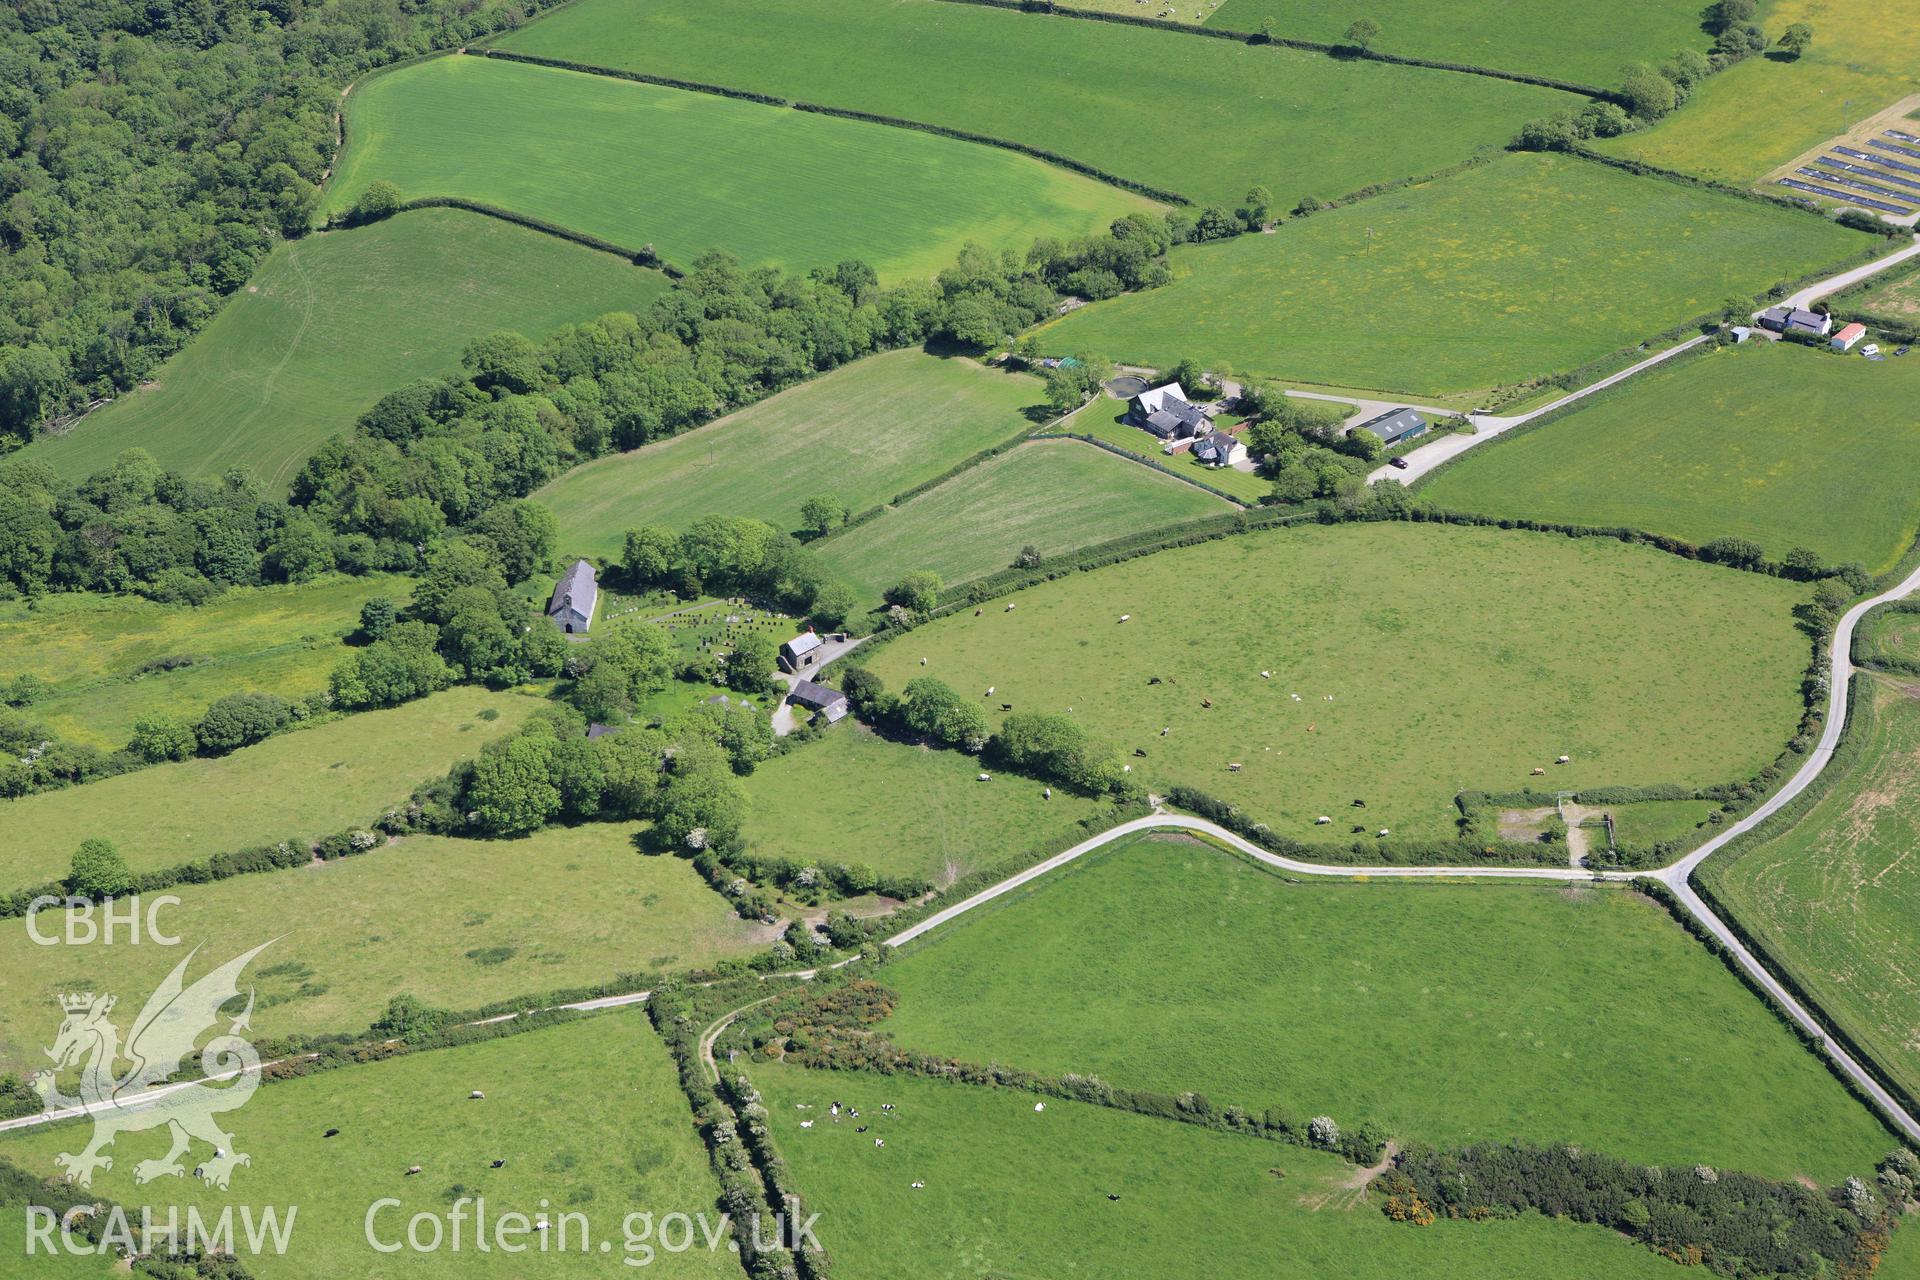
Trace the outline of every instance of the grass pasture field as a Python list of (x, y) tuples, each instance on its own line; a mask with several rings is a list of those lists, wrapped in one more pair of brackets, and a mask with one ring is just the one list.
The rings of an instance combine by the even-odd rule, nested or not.
[(476, 756), (484, 743), (517, 727), (544, 703), (533, 696), (459, 686), (395, 708), (362, 712), (314, 727), (283, 733), (223, 757), (158, 765), (103, 780), (0, 802), (0, 883), (12, 891), (66, 875), (74, 849), (88, 837), (113, 840), (133, 872), (151, 871), (289, 837), (323, 835), (374, 819), (382, 807), (404, 801), (413, 787), (441, 775), (459, 760)]
[(1873, 284), (1857, 298), (1857, 309), (1867, 315), (1881, 317), (1909, 327), (1920, 327), (1920, 267), (1912, 270), (1897, 270)]
[[(667, 1052), (640, 1011), (624, 1010), (501, 1038), (332, 1070), (263, 1087), (243, 1108), (220, 1118), (252, 1163), (234, 1170), (230, 1192), (218, 1191), (189, 1176), (135, 1184), (135, 1164), (166, 1154), (165, 1130), (123, 1134), (113, 1147), (114, 1168), (95, 1175), (94, 1187), (126, 1207), (149, 1205), (164, 1224), (167, 1206), (194, 1206), (209, 1220), (235, 1204), (297, 1208), (286, 1254), (242, 1255), (259, 1280), (304, 1280), (324, 1276), (547, 1277), (613, 1272), (625, 1256), (622, 1221), (629, 1212), (711, 1214), (718, 1193)], [(517, 1239), (526, 1249), (507, 1258), (476, 1248), (471, 1204), (460, 1249), (453, 1249), (446, 1216), (460, 1197), (485, 1195), (489, 1223), (510, 1212), (551, 1219), (554, 1239), (543, 1249), (530, 1229)], [(67, 1123), (0, 1137), (0, 1156), (43, 1176), (55, 1176), (54, 1154), (86, 1143), (88, 1129)], [(722, 1239), (718, 1251), (655, 1252), (644, 1274), (669, 1277), (737, 1277), (740, 1265)], [(434, 1213), (446, 1233), (437, 1253), (404, 1248), (409, 1218)], [(375, 1253), (366, 1226), (373, 1205), (386, 1197), (400, 1202), (372, 1214), (373, 1239), (404, 1246), (396, 1253)], [(581, 1256), (582, 1225), (561, 1215), (582, 1214), (592, 1257)], [(196, 1143), (189, 1159), (204, 1160), (212, 1153)]]
[(1807, 644), (1789, 615), (1804, 588), (1776, 579), (1718, 568), (1613, 541), (1452, 526), (1391, 523), (1287, 528), (1175, 549), (1026, 589), (975, 617), (966, 611), (928, 624), (860, 659), (896, 691), (916, 675), (936, 675), (963, 692), (990, 685), (1019, 711), (1067, 712), (1122, 751), (1146, 750), (1133, 771), (1150, 788), (1183, 782), (1235, 804), (1284, 835), (1313, 840), (1319, 814), (1337, 818), (1323, 833), (1345, 843), (1350, 822), (1408, 837), (1451, 834), (1456, 791), (1724, 782), (1749, 776), (1774, 758), (1796, 727)]
[[(1891, 0), (1875, 6), (1854, 5), (1842, 0), (1777, 0), (1763, 7), (1761, 24), (1771, 43), (1791, 24), (1807, 21), (1816, 31), (1811, 49), (1797, 60), (1771, 53), (1749, 58), (1704, 81), (1683, 107), (1646, 130), (1595, 143), (1599, 150), (1740, 185), (1749, 184), (1858, 121), (1920, 90), (1920, 0)], [(1778, 110), (1774, 104), (1797, 103), (1796, 110)]]
[(233, 465), (247, 468), (272, 489), (285, 487), (313, 447), (333, 433), (346, 431), (380, 396), (413, 379), (452, 372), (466, 343), (491, 330), (511, 329), (537, 339), (562, 325), (617, 310), (642, 312), (667, 286), (662, 274), (633, 267), (612, 256), (479, 215), (451, 210), (420, 210), (365, 228), (315, 235), (281, 244), (245, 288), (233, 296), (191, 344), (156, 373), (156, 386), (132, 391), (61, 436), (42, 438), (27, 451), (74, 481), (106, 467), (126, 448), (143, 447), (164, 466), (195, 475), (217, 475)]
[[(412, 580), (398, 575), (331, 577), (302, 585), (231, 589), (211, 603), (195, 607), (161, 604), (132, 596), (62, 593), (0, 607), (0, 674), (32, 674), (50, 683), (54, 690), (27, 711), (61, 737), (111, 750), (126, 746), (136, 719), (156, 712), (195, 720), (211, 702), (227, 693), (264, 690), (295, 700), (326, 689), (328, 673), (347, 653), (339, 642), (357, 629), (359, 610), (368, 599), (384, 595), (403, 606), (411, 594)], [(193, 658), (191, 665), (158, 669), (181, 658)]]
[(1871, 612), (1864, 618), (1856, 634), (1854, 651), (1856, 661), (1872, 664), (1920, 668), (1920, 607), (1910, 603), (1905, 607), (1884, 607)]
[(1920, 974), (1912, 965), (1916, 920), (1920, 920), (1920, 871), (1912, 857), (1920, 832), (1920, 687), (1912, 677), (1860, 677), (1871, 680), (1872, 727), (1850, 725), (1848, 732), (1867, 732), (1864, 749), (1824, 797), (1793, 827), (1776, 838), (1703, 863), (1702, 875), (1749, 929), (1813, 996), (1819, 1007), (1841, 1024), (1910, 1095), (1920, 1094)]
[(1184, 356), (1225, 361), (1242, 373), (1415, 392), (1483, 389), (1571, 368), (1720, 307), (1730, 293), (1751, 294), (1853, 253), (1868, 244), (1864, 237), (1819, 219), (1563, 156), (1508, 154), (1465, 172), (1286, 225), (1278, 233), (1180, 249), (1173, 256), (1175, 280), (1163, 288), (1081, 307), (1046, 329), (1053, 347), (1103, 352), (1116, 359), (1163, 367)]
[(888, 967), (880, 980), (902, 994), (897, 1011), (880, 1029), (907, 1048), (1049, 1072), (1093, 1073), (1114, 1085), (1206, 1093), (1216, 1106), (1287, 1107), (1299, 1115), (1329, 1114), (1345, 1126), (1372, 1119), (1405, 1141), (1565, 1140), (1627, 1159), (1663, 1164), (1703, 1162), (1779, 1178), (1806, 1175), (1828, 1185), (1872, 1167), (1890, 1141), (1887, 1132), (1751, 994), (1658, 906), (1625, 889), (1519, 883), (1293, 882), (1189, 837), (1145, 837), (1098, 852), (944, 931)]
[(1912, 407), (1920, 397), (1920, 366), (1911, 359), (1873, 362), (1783, 343), (1752, 342), (1658, 367), (1555, 421), (1472, 451), (1422, 484), (1420, 493), (1441, 508), (1555, 522), (1635, 527), (1701, 544), (1725, 535), (1749, 538), (1777, 560), (1796, 547), (1809, 547), (1831, 564), (1859, 563), (1876, 575), (1894, 567), (1920, 532), (1920, 496), (1908, 479), (1920, 465), (1920, 431)]
[[(364, 1031), (397, 993), (408, 992), (434, 1007), (465, 1011), (499, 1000), (601, 982), (624, 972), (655, 972), (703, 966), (747, 949), (763, 931), (745, 922), (680, 858), (642, 856), (633, 844), (634, 823), (550, 829), (519, 840), (471, 840), (422, 836), (329, 864), (243, 876), (173, 891), (182, 901), (157, 915), (162, 928), (215, 963), (276, 938), (257, 963), (254, 1026), (264, 1036)], [(114, 991), (131, 1003), (156, 987), (186, 950), (152, 945), (102, 944), (36, 945), (21, 919), (0, 921), (0, 964), (10, 976), (0, 994), (0, 1072), (30, 1067), (59, 1024), (58, 994), (78, 990)], [(61, 936), (61, 920), (52, 912), (36, 920), (42, 936)], [(539, 893), (521, 891), (537, 880)]]
[(986, 784), (978, 782), (979, 761), (960, 753), (891, 742), (855, 721), (829, 729), (820, 740), (760, 765), (743, 783), (754, 803), (746, 834), (754, 852), (791, 858), (865, 865), (884, 874), (924, 876), (943, 886), (965, 875), (1027, 851), (1069, 843), (1100, 807), (1060, 790), (1047, 800), (1039, 784), (1016, 779)]
[(1675, 801), (1646, 801), (1628, 804), (1589, 806), (1593, 815), (1583, 824), (1593, 828), (1592, 847), (1604, 850), (1606, 843), (1604, 814), (1614, 817), (1617, 844), (1631, 848), (1646, 848), (1669, 840), (1684, 840), (1697, 844), (1697, 834), (1705, 830), (1709, 815), (1720, 807), (1716, 802), (1700, 800), (1679, 800)]
[(566, 554), (618, 556), (626, 529), (652, 523), (680, 529), (706, 514), (751, 515), (792, 531), (801, 525), (801, 505), (812, 496), (837, 496), (857, 513), (940, 475), (973, 454), (1032, 429), (1041, 412), (1042, 384), (1030, 377), (991, 369), (970, 360), (901, 349), (856, 361), (696, 430), (574, 468), (533, 495), (554, 512), (560, 525), (557, 546)]
[[(1205, 26), (1258, 33), (1263, 19), (1272, 19), (1276, 35), (1335, 44), (1353, 21), (1364, 16), (1376, 20), (1382, 32), (1370, 47), (1384, 52), (1530, 74), (1599, 87), (1616, 86), (1626, 64), (1638, 61), (1657, 63), (1686, 48), (1706, 52), (1711, 40), (1702, 30), (1699, 7), (1685, 0), (1634, 0), (1604, 7), (1574, 8), (1542, 0), (1529, 0), (1492, 10), (1466, 2), (1432, 3), (1421, 0), (1371, 0), (1312, 6), (1291, 5), (1278, 0), (1228, 0), (1207, 19)], [(1123, 0), (1107, 0), (1098, 7), (1138, 12)]]
[(1151, 203), (1139, 196), (1018, 154), (927, 134), (593, 75), (467, 55), (418, 63), (368, 80), (350, 99), (349, 145), (329, 191), (329, 209), (346, 209), (373, 180), (392, 180), (406, 197), (459, 196), (508, 208), (635, 248), (651, 243), (669, 261), (686, 264), (710, 249), (726, 249), (747, 261), (802, 270), (857, 256), (888, 279), (931, 274), (949, 264), (966, 241), (1022, 251), (1038, 235), (1079, 236)]
[(1033, 545), (1043, 555), (1055, 555), (1128, 534), (1233, 510), (1230, 503), (1191, 485), (1076, 440), (1052, 440), (1027, 443), (978, 465), (865, 524), (820, 544), (821, 560), (876, 605), (885, 589), (910, 570), (933, 569), (950, 585), (1009, 567), (1024, 546)]
[[(816, 1233), (847, 1280), (945, 1280), (959, 1276), (1027, 1277), (1085, 1275), (1197, 1280), (1226, 1275), (1312, 1276), (1326, 1280), (1440, 1280), (1469, 1275), (1493, 1280), (1659, 1280), (1673, 1265), (1609, 1232), (1535, 1217), (1495, 1223), (1440, 1222), (1420, 1230), (1395, 1225), (1351, 1186), (1353, 1167), (1327, 1154), (1060, 1099), (1035, 1114), (1029, 1094), (920, 1079), (810, 1070), (768, 1062), (748, 1071), (769, 1105), (775, 1143), (820, 1220)], [(799, 1129), (802, 1115), (822, 1116), (833, 1098), (858, 1107), (888, 1144), (880, 1150), (846, 1121)]]
[[(1455, 73), (1344, 61), (1321, 54), (1182, 36), (1116, 24), (1028, 15), (929, 0), (661, 0), (588, 0), (564, 8), (496, 42), (518, 52), (717, 84), (958, 129), (1038, 147), (1199, 202), (1234, 206), (1255, 183), (1267, 183), (1285, 208), (1308, 193), (1324, 199), (1461, 161), (1482, 145), (1502, 146), (1525, 121), (1579, 101), (1558, 91)], [(1179, 86), (1177, 107), (1144, 86), (1148, 81)], [(1401, 105), (1419, 101), (1421, 121), (1411, 128)]]

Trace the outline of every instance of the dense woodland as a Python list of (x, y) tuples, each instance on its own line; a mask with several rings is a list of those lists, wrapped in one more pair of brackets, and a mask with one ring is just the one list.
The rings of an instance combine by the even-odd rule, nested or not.
[(277, 237), (305, 233), (336, 143), (334, 112), (341, 88), (370, 68), (520, 23), (550, 0), (88, 0), (16, 0), (0, 9), (0, 329), (0, 435), (28, 439), (41, 418), (134, 386), (212, 316), (223, 296), (242, 286)]

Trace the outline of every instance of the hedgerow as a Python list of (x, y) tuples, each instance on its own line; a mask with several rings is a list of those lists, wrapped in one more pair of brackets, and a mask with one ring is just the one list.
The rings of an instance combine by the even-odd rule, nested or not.
[(1425, 1226), (1439, 1216), (1477, 1221), (1512, 1218), (1528, 1212), (1605, 1226), (1624, 1233), (1671, 1260), (1739, 1279), (1829, 1274), (1854, 1280), (1870, 1276), (1889, 1240), (1894, 1209), (1859, 1178), (1828, 1191), (1705, 1166), (1663, 1168), (1636, 1164), (1564, 1144), (1543, 1147), (1517, 1143), (1486, 1143), (1447, 1151), (1423, 1146), (1400, 1153), (1378, 1186), (1385, 1194), (1384, 1211), (1393, 1219)]

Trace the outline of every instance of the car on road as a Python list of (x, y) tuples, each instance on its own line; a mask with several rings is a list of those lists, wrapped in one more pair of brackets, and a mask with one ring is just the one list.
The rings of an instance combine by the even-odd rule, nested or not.
[(1389, 460), (1389, 465), (1394, 468), (1403, 470), (1407, 469), (1410, 465), (1405, 457), (1396, 457)]

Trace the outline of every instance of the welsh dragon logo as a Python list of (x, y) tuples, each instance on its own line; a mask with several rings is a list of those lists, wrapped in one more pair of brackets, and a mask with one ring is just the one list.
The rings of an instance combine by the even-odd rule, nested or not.
[[(95, 1169), (112, 1169), (112, 1158), (102, 1153), (121, 1133), (168, 1127), (172, 1146), (164, 1158), (144, 1160), (134, 1167), (136, 1181), (143, 1184), (163, 1176), (184, 1176), (182, 1159), (196, 1139), (213, 1150), (192, 1172), (212, 1186), (226, 1190), (235, 1167), (250, 1164), (250, 1157), (234, 1149), (234, 1138), (215, 1122), (216, 1115), (244, 1106), (258, 1086), (259, 1056), (242, 1033), (249, 1025), (255, 998), (250, 988), (245, 1009), (198, 1051), (202, 1080), (161, 1089), (196, 1052), (196, 1041), (221, 1020), (220, 1008), (239, 997), (238, 977), (270, 940), (186, 986), (183, 977), (198, 948), (179, 963), (145, 1003), (122, 1048), (119, 1030), (109, 1018), (117, 998), (90, 992), (59, 997), (65, 1016), (54, 1044), (47, 1052), (55, 1070), (36, 1074), (33, 1085), (50, 1110), (74, 1109), (93, 1116), (93, 1138), (82, 1153), (60, 1153), (55, 1160), (75, 1185), (90, 1186)], [(80, 1065), (79, 1097), (59, 1092), (55, 1073)], [(121, 1060), (131, 1065), (118, 1073)]]

